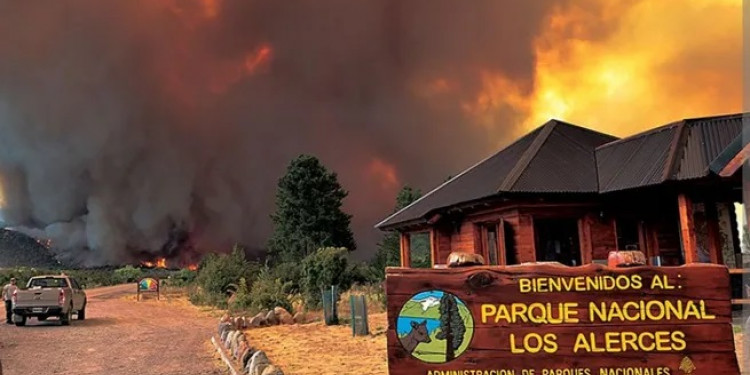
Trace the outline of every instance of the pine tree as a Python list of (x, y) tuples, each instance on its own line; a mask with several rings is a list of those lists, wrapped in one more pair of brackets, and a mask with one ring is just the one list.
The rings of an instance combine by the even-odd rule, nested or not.
[(440, 302), (440, 331), (436, 337), (437, 339), (446, 341), (446, 362), (452, 361), (455, 357), (455, 351), (458, 350), (463, 342), (466, 329), (463, 320), (460, 315), (457, 302), (454, 296), (448, 293), (444, 293)]
[(350, 227), (351, 216), (342, 211), (342, 201), (349, 194), (339, 184), (336, 174), (327, 170), (316, 157), (305, 155), (301, 155), (292, 161), (288, 167), (286, 173), (279, 181), (276, 197), (276, 210), (271, 216), (274, 228), (268, 245), (269, 254), (274, 261), (281, 262), (299, 261), (321, 247), (344, 247), (351, 251), (357, 248)]
[[(386, 234), (378, 245), (378, 249), (374, 258), (371, 264), (374, 273), (380, 278), (384, 278), (385, 267), (400, 266), (400, 247), (399, 234), (394, 232), (390, 232)], [(399, 192), (396, 198), (396, 202), (393, 213), (397, 212), (415, 201), (421, 197), (421, 192), (408, 186), (404, 186)]]

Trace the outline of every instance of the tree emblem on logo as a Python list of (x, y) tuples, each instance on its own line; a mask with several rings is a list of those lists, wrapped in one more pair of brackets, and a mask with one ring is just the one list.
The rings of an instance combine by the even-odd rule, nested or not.
[(466, 304), (454, 295), (440, 290), (432, 290), (416, 294), (406, 302), (402, 308), (398, 317), (397, 328), (398, 337), (404, 349), (414, 357), (424, 362), (431, 363), (445, 363), (451, 361), (465, 352), (473, 335), (474, 327), (473, 318)]
[(679, 369), (684, 373), (689, 375), (693, 373), (696, 369), (696, 367), (693, 362), (688, 355), (682, 359)]

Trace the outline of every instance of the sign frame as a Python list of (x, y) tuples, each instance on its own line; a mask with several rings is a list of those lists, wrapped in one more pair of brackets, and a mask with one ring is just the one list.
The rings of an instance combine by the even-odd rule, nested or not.
[[(160, 279), (153, 277), (146, 277), (139, 279), (136, 285), (137, 291), (137, 301), (141, 301), (141, 294), (146, 293), (156, 293), (157, 296), (157, 300), (160, 300)], [(142, 288), (143, 282), (151, 280), (156, 287), (154, 288)]]
[[(728, 269), (723, 265), (693, 264), (675, 267), (650, 267), (612, 268), (596, 264), (574, 267), (546, 264), (527, 264), (515, 266), (477, 266), (461, 268), (426, 269), (388, 268), (386, 272), (386, 289), (388, 305), (388, 368), (391, 375), (421, 374), (428, 375), (455, 374), (582, 375), (619, 374), (618, 369), (638, 368), (650, 375), (688, 375), (710, 370), (712, 375), (739, 375), (731, 317), (731, 298)], [(451, 337), (455, 350), (443, 360), (435, 360), (435, 334), (445, 336), (442, 327), (457, 333)], [(454, 319), (464, 321), (464, 330), (458, 322), (454, 328), (446, 322), (435, 323), (436, 311), (428, 308), (454, 304)], [(601, 282), (601, 289), (607, 289), (611, 279), (623, 283), (612, 290), (586, 290), (588, 279), (589, 287)], [(557, 289), (561, 279), (568, 289), (564, 291), (549, 291), (549, 279), (558, 278), (553, 286)], [(658, 307), (673, 309), (669, 319), (659, 319)], [(549, 306), (545, 320), (529, 321), (535, 313), (538, 319), (545, 306)], [(602, 309), (617, 310), (622, 310), (613, 316), (601, 317)], [(564, 308), (576, 320), (559, 321)], [(514, 321), (507, 313), (515, 304), (518, 313)], [(627, 286), (623, 280), (639, 280), (640, 287)], [(624, 338), (628, 343), (616, 353), (616, 343)], [(455, 301), (442, 301), (442, 295), (456, 296)], [(470, 312), (473, 326), (469, 327), (465, 311)], [(414, 302), (423, 303), (423, 316)], [(633, 336), (644, 341), (637, 345), (633, 344)], [(677, 305), (687, 313), (676, 315)], [(583, 278), (577, 286), (571, 280)], [(521, 311), (529, 313), (523, 322)], [(610, 347), (602, 348), (604, 338)], [(660, 348), (652, 349), (658, 339)], [(463, 341), (454, 337), (465, 334)]]

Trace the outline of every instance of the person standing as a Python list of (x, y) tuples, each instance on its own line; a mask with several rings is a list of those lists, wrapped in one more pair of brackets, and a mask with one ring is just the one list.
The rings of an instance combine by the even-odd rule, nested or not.
[(12, 298), (13, 294), (17, 289), (16, 282), (16, 278), (11, 278), (10, 283), (4, 286), (2, 290), (2, 296), (5, 304), (6, 316), (6, 324), (13, 324), (12, 319)]

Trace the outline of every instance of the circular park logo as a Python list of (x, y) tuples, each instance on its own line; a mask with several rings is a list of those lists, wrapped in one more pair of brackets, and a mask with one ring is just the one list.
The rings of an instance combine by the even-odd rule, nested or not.
[(461, 355), (467, 348), (472, 338), (474, 331), (474, 321), (468, 308), (464, 302), (452, 294), (437, 290), (418, 293), (405, 303), (400, 312), (397, 321), (397, 331), (399, 340), (406, 351), (416, 358), (424, 362), (438, 364), (448, 362)]

